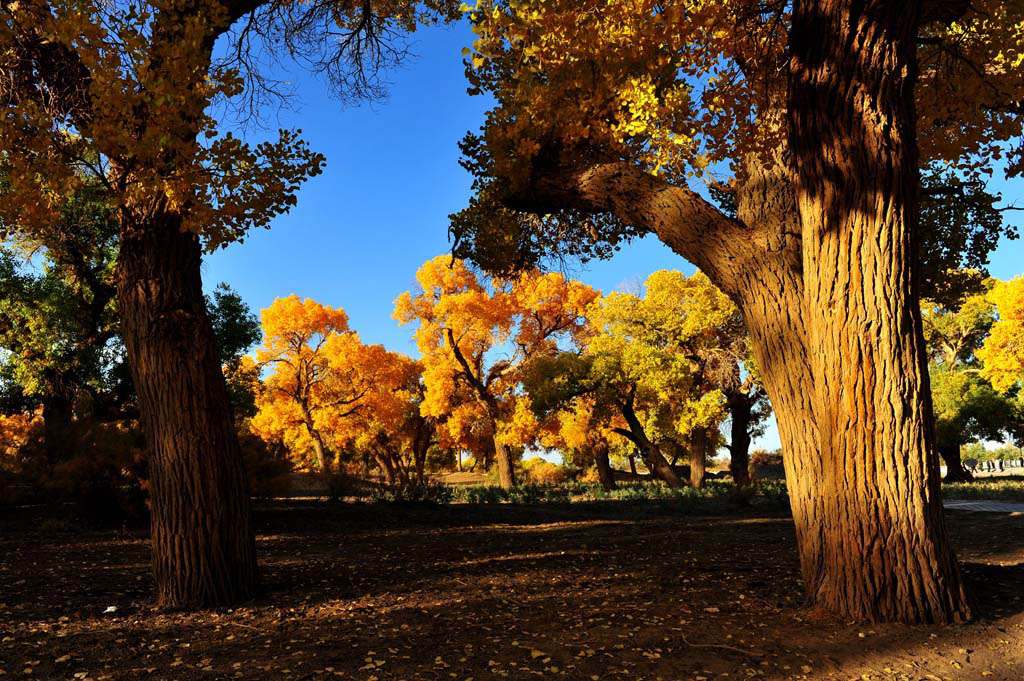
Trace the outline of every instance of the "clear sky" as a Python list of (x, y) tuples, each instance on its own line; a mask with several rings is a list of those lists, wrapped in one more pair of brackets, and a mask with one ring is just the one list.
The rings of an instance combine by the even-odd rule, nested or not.
[[(203, 281), (209, 291), (222, 280), (234, 287), (257, 313), (278, 297), (293, 294), (344, 309), (365, 343), (381, 343), (394, 350), (416, 355), (410, 327), (399, 327), (391, 317), (394, 298), (414, 285), (414, 274), (422, 262), (449, 249), (447, 235), (448, 215), (466, 206), (472, 178), (459, 166), (458, 142), (467, 131), (479, 129), (489, 101), (467, 95), (460, 49), (472, 43), (472, 34), (464, 24), (420, 30), (413, 37), (414, 59), (388, 75), (390, 97), (384, 102), (347, 108), (331, 97), (322, 81), (296, 67), (289, 70), (288, 79), (295, 84), (296, 97), (287, 110), (264, 112), (268, 127), (302, 128), (304, 138), (327, 158), (326, 171), (303, 186), (293, 212), (277, 219), (270, 230), (253, 231), (245, 241), (206, 258)], [(652, 237), (627, 245), (611, 260), (593, 263), (575, 273), (577, 277), (605, 292), (641, 281), (658, 268), (682, 269), (689, 274), (695, 269)], [(1006, 279), (1024, 271), (1024, 242), (1004, 242), (992, 257), (992, 275)], [(778, 437), (773, 428), (755, 446), (778, 447)], [(1011, 187), (1001, 187), (1007, 201), (1016, 199)], [(247, 138), (257, 139), (261, 133), (249, 131)], [(1024, 199), (1018, 183), (1016, 194)]]

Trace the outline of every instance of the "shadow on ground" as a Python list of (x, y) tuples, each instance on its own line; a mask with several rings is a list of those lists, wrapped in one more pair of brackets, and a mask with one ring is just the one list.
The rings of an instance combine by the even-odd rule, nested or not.
[(965, 570), (987, 616), (978, 622), (960, 627), (863, 626), (810, 619), (804, 605), (791, 521), (778, 511), (723, 506), (682, 508), (671, 504), (610, 502), (559, 507), (381, 506), (298, 504), (259, 507), (256, 515), (265, 589), (258, 599), (233, 610), (187, 614), (154, 612), (149, 605), (148, 543), (142, 533), (37, 531), (38, 513), (29, 510), (0, 524), (0, 669), (15, 678), (146, 679), (356, 679), (364, 681), (531, 679), (814, 679), (1005, 681), (1024, 679), (1024, 519), (954, 511), (948, 515)]

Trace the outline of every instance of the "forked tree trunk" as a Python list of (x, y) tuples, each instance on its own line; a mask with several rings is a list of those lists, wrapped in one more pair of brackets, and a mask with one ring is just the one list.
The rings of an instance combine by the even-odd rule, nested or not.
[(605, 491), (616, 489), (616, 484), (613, 472), (610, 464), (608, 446), (604, 443), (595, 447), (593, 451), (595, 463), (600, 483)]
[(914, 101), (915, 51), (920, 2), (800, 0), (794, 3), (788, 100), (789, 138), (803, 242), (804, 312), (808, 330), (807, 345), (814, 379), (813, 404), (818, 427), (822, 465), (820, 522), (823, 527), (824, 561), (812, 598), (826, 609), (861, 621), (946, 622), (968, 619), (971, 611), (946, 533), (942, 507), (921, 322), (912, 265), (915, 252), (916, 192), (918, 187)]
[(126, 210), (122, 212), (117, 280), (121, 327), (138, 397), (142, 422), (152, 450), (150, 464), (153, 564), (158, 606), (173, 608), (231, 605), (252, 595), (258, 583), (254, 536), (250, 523), (249, 488), (227, 392), (204, 303), (200, 277), (201, 251), (197, 236), (180, 232), (181, 217), (156, 207), (146, 220), (137, 220)]
[[(566, 207), (592, 212), (611, 212), (628, 224), (645, 227), (703, 271), (736, 302), (743, 313), (758, 367), (777, 419), (806, 591), (815, 605), (852, 619), (918, 622), (963, 620), (971, 613), (944, 527), (937, 477), (937, 458), (930, 454), (929, 408), (917, 307), (910, 280), (911, 235), (916, 159), (904, 148), (909, 125), (913, 143), (910, 70), (913, 30), (899, 32), (915, 21), (913, 5), (876, 2), (843, 4), (838, 2), (797, 2), (792, 97), (798, 176), (802, 177), (799, 210), (787, 166), (790, 151), (782, 144), (774, 164), (754, 156), (745, 160), (747, 172), (736, 188), (738, 221), (732, 219), (685, 187), (672, 186), (623, 161), (537, 171), (525, 192), (509, 199), (510, 205), (543, 213)], [(852, 37), (842, 19), (855, 4), (864, 9), (854, 17), (859, 35)], [(892, 129), (878, 127), (878, 121), (892, 121)], [(758, 112), (769, 123), (771, 111)], [(861, 64), (858, 55), (874, 56)]]
[(946, 465), (947, 469), (946, 475), (943, 481), (950, 482), (969, 482), (974, 480), (974, 476), (967, 470), (962, 461), (960, 451), (960, 446), (957, 444), (949, 445), (938, 445), (938, 451)]
[(628, 431), (619, 431), (636, 445), (639, 453), (652, 477), (662, 480), (672, 488), (682, 488), (684, 484), (666, 460), (658, 447), (647, 436), (634, 410), (632, 399), (627, 402), (620, 404), (620, 410), (629, 428)]
[(396, 470), (392, 462), (386, 454), (377, 453), (374, 456), (379, 468), (384, 475), (386, 484), (390, 487), (392, 487), (396, 484), (397, 480)]
[(304, 426), (313, 443), (314, 453), (319, 471), (324, 483), (330, 486), (332, 475), (332, 469), (322, 435), (316, 427), (311, 413), (307, 407), (303, 406), (303, 420)]

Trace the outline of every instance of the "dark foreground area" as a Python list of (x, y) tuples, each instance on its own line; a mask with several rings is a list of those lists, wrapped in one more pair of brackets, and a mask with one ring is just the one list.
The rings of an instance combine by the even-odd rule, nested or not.
[(81, 531), (29, 509), (0, 518), (0, 677), (46, 679), (249, 679), (468, 680), (546, 678), (596, 680), (827, 679), (965, 681), (1024, 680), (1024, 517), (999, 514), (949, 512), (956, 546), (985, 614), (974, 624), (951, 627), (869, 626), (813, 619), (804, 605), (791, 521), (772, 510), (725, 510), (709, 516), (660, 503), (605, 503), (540, 507), (293, 504), (261, 507), (256, 517), (265, 591), (259, 599), (233, 610), (196, 613), (154, 612), (145, 533)]

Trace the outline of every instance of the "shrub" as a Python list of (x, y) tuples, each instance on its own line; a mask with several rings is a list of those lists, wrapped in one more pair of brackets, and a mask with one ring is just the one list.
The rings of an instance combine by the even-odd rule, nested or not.
[(769, 451), (761, 449), (756, 449), (750, 453), (750, 465), (752, 466), (760, 464), (765, 465), (783, 465), (783, 459), (781, 450)]
[(377, 503), (399, 502), (414, 503), (450, 504), (456, 496), (453, 488), (438, 481), (428, 479), (421, 483), (414, 481), (404, 485), (388, 486), (382, 485), (375, 488), (371, 494), (370, 498), (372, 502)]
[(539, 485), (559, 485), (565, 483), (570, 479), (573, 469), (563, 465), (559, 465), (545, 460), (539, 457), (528, 460), (524, 464), (525, 474), (524, 479), (531, 483)]
[(269, 498), (285, 496), (291, 491), (293, 467), (283, 448), (268, 443), (253, 433), (246, 427), (241, 427), (238, 436), (244, 462), (249, 478), (252, 495), (258, 498)]
[[(79, 522), (91, 526), (144, 526), (148, 521), (148, 452), (141, 429), (136, 421), (122, 421), (106, 423), (95, 423), (84, 421), (75, 423), (74, 454), (70, 459), (55, 466), (50, 476), (42, 483), (57, 497), (73, 502)], [(41, 448), (41, 442), (26, 444), (26, 456), (32, 456), (36, 447)]]

